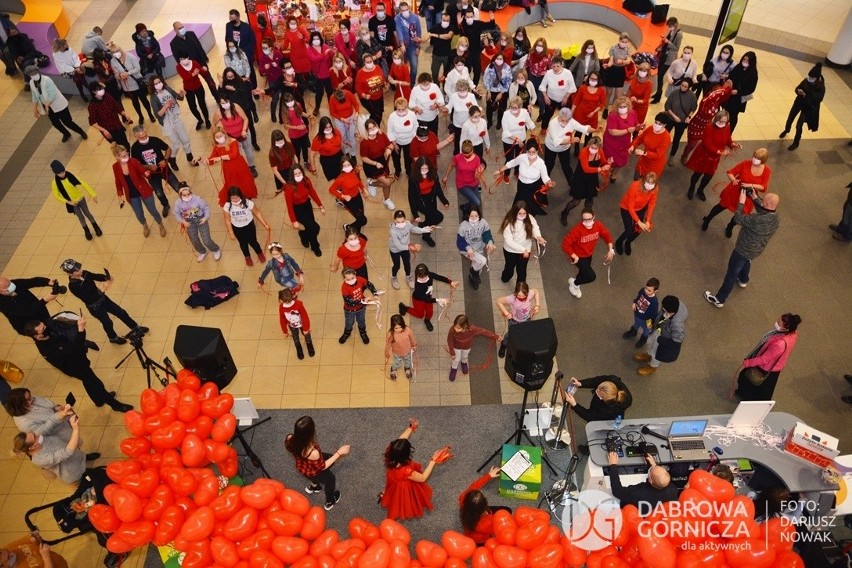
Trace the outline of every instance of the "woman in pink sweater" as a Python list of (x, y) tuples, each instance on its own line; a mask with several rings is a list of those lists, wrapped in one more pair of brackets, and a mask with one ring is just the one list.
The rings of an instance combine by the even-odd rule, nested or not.
[(390, 370), (390, 378), (393, 382), (397, 380), (397, 370), (403, 365), (406, 378), (411, 380), (413, 376), (413, 355), (417, 345), (412, 330), (407, 326), (403, 316), (396, 314), (390, 318), (390, 329), (387, 335), (385, 350), (385, 358), (386, 362), (393, 354), (393, 360)]
[[(767, 401), (773, 399), (773, 395), (780, 373), (786, 365), (789, 355), (793, 350), (797, 340), (797, 329), (802, 320), (797, 314), (785, 313), (774, 323), (774, 328), (765, 334), (758, 344), (743, 361), (741, 370), (738, 377), (736, 394), (744, 401)], [(759, 384), (755, 384), (754, 377), (758, 374), (746, 372), (752, 368), (757, 368), (765, 378)]]
[(496, 342), (500, 342), (502, 338), (497, 334), (491, 331), (470, 324), (466, 315), (460, 314), (454, 319), (453, 326), (450, 328), (447, 339), (448, 351), (452, 359), (451, 367), (449, 375), (449, 381), (455, 381), (459, 364), (461, 365), (462, 374), (468, 374), (469, 370), (468, 359), (474, 340), (476, 336), (484, 336)]

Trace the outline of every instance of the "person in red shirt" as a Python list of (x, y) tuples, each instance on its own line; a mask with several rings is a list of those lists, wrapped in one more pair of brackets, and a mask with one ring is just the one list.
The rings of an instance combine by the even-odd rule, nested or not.
[(412, 86), (410, 82), (410, 68), (405, 59), (405, 53), (403, 49), (397, 48), (392, 54), (392, 63), (389, 70), (388, 82), (395, 88), (394, 95), (394, 99), (403, 98), (408, 100), (410, 96)]
[(607, 175), (611, 168), (612, 159), (605, 156), (600, 137), (596, 136), (587, 137), (587, 144), (580, 152), (578, 158), (578, 165), (571, 178), (569, 194), (571, 198), (559, 215), (562, 226), (567, 226), (567, 219), (569, 212), (578, 205), (581, 200), (585, 200), (584, 207), (591, 210), (594, 200), (602, 187), (600, 179), (601, 174)]
[(468, 359), (475, 337), (480, 336), (488, 338), (497, 343), (501, 342), (502, 337), (493, 332), (471, 324), (465, 314), (459, 314), (454, 320), (447, 337), (448, 352), (452, 358), (449, 381), (455, 381), (459, 365), (461, 369), (461, 373), (467, 375), (469, 371)]
[(355, 80), (355, 91), (358, 95), (361, 103), (370, 116), (377, 124), (381, 123), (384, 112), (384, 93), (387, 88), (387, 83), (382, 69), (374, 63), (374, 59), (371, 54), (365, 53), (362, 58), (363, 66), (358, 70)]
[(180, 56), (179, 62), (176, 68), (183, 82), (183, 90), (179, 93), (181, 97), (185, 96), (189, 106), (190, 110), (197, 121), (195, 130), (200, 130), (203, 124), (208, 129), (212, 128), (209, 118), (209, 112), (206, 103), (205, 94), (200, 77), (202, 75), (203, 69), (199, 63), (190, 59), (186, 54)]
[(390, 190), (396, 177), (391, 175), (388, 168), (389, 160), (393, 152), (393, 145), (385, 133), (380, 130), (377, 122), (370, 118), (365, 123), (366, 136), (360, 140), (360, 155), (365, 174), (370, 181), (369, 192), (376, 194), (372, 185), (381, 186), (384, 198), (383, 203), (392, 212), (396, 207), (390, 196)]
[(324, 490), (326, 501), (323, 509), (331, 510), (341, 497), (340, 491), (336, 489), (336, 478), (330, 467), (340, 458), (349, 454), (350, 448), (349, 444), (341, 446), (334, 454), (323, 453), (316, 440), (316, 426), (311, 416), (302, 416), (296, 421), (293, 433), (287, 436), (284, 443), (285, 447), (294, 457), (297, 470), (312, 483), (305, 489), (306, 493), (313, 494)]
[(640, 124), (645, 124), (645, 119), (647, 115), (652, 90), (650, 76), (650, 66), (647, 62), (643, 62), (636, 67), (636, 73), (631, 80), (626, 95), (631, 103), (633, 111), (636, 112), (638, 120)]
[(361, 235), (355, 227), (350, 225), (345, 229), (345, 240), (337, 249), (336, 256), (331, 265), (331, 271), (336, 272), (339, 268), (342, 262), (344, 269), (354, 269), (357, 275), (367, 280), (369, 279), (367, 263), (367, 239)]
[(298, 21), (291, 16), (287, 18), (287, 28), (284, 34), (282, 45), (282, 52), (292, 63), (298, 79), (303, 82), (307, 79), (306, 75), (311, 71), (311, 63), (307, 55), (307, 49), (310, 38), (310, 34), (306, 28), (299, 25)]
[(268, 156), (273, 175), (273, 179), (276, 186), (275, 196), (283, 190), (289, 176), (290, 169), (293, 164), (295, 154), (295, 150), (290, 142), (286, 140), (283, 132), (279, 129), (274, 129), (271, 134), (271, 143)]
[(357, 99), (353, 93), (346, 89), (337, 88), (329, 99), (329, 113), (337, 130), (341, 133), (343, 152), (350, 156), (355, 156), (356, 152), (356, 143), (357, 120), (360, 109), (360, 105)]
[(228, 190), (233, 186), (240, 188), (248, 199), (256, 199), (258, 192), (254, 178), (247, 162), (240, 152), (238, 141), (229, 137), (221, 128), (217, 127), (213, 134), (214, 145), (209, 156), (205, 158), (199, 158), (198, 161), (207, 165), (218, 162), (222, 164), (222, 174), (224, 182), (218, 193), (218, 203), (221, 208), (228, 200)]
[[(625, 193), (620, 203), (620, 209), (624, 230), (615, 243), (615, 250), (619, 255), (623, 254), (630, 255), (632, 251), (631, 244), (642, 232), (651, 232), (653, 226), (652, 219), (659, 192), (658, 177), (656, 173), (650, 171), (642, 179), (633, 182)], [(665, 151), (661, 154), (665, 159)]]
[(455, 138), (454, 134), (450, 133), (446, 139), (439, 141), (437, 135), (430, 130), (427, 126), (423, 125), (418, 127), (416, 135), (410, 146), (411, 159), (414, 163), (422, 156), (426, 158), (429, 162), (431, 167), (437, 171), (437, 160), (439, 153), (442, 148), (452, 144)]
[(671, 135), (666, 129), (666, 125), (672, 122), (666, 112), (660, 112), (655, 116), (654, 123), (642, 130), (630, 145), (628, 151), (640, 157), (634, 172), (634, 181), (652, 172), (660, 177), (666, 165), (666, 155), (672, 142)]
[(494, 536), (493, 527), (493, 515), (498, 510), (506, 510), (511, 513), (511, 508), (498, 506), (489, 506), (487, 499), (481, 490), (492, 480), (500, 476), (500, 468), (495, 466), (475, 481), (459, 495), (460, 519), (464, 535), (474, 540), (478, 546), (484, 545), (487, 540)]
[[(717, 215), (726, 209), (734, 213), (739, 205), (740, 189), (745, 188), (754, 190), (755, 194), (766, 194), (772, 170), (765, 164), (768, 158), (768, 152), (766, 148), (758, 148), (753, 154), (751, 159), (742, 161), (726, 172), (730, 181), (721, 192), (719, 203), (712, 208), (708, 215), (703, 218), (702, 231), (707, 231), (710, 221)], [(743, 214), (749, 214), (755, 209), (752, 199), (747, 199), (743, 205)], [(736, 224), (732, 218), (725, 230), (726, 237), (731, 238), (733, 229)]]
[(605, 264), (611, 262), (615, 254), (613, 246), (613, 240), (609, 231), (601, 222), (596, 220), (592, 209), (587, 208), (582, 211), (581, 221), (567, 233), (562, 243), (562, 249), (568, 256), (572, 264), (577, 265), (578, 271), (576, 278), (569, 278), (569, 292), (578, 299), (582, 296), (580, 285), (593, 282), (596, 278), (596, 274), (592, 266), (592, 257), (595, 247), (601, 238), (608, 244), (609, 249), (605, 258)]
[(311, 63), (311, 72), (316, 80), (315, 103), (313, 114), (314, 117), (318, 116), (324, 93), (330, 98), (332, 91), (332, 87), (330, 77), (330, 70), (335, 51), (324, 44), (322, 36), (319, 32), (315, 31), (311, 33), (310, 44), (307, 49), (307, 56)]
[(313, 118), (308, 116), (303, 106), (297, 102), (291, 93), (285, 93), (283, 97), (284, 103), (284, 107), (282, 110), (282, 125), (286, 127), (286, 132), (295, 150), (295, 158), (305, 163), (311, 173), (315, 173), (315, 171), (309, 162), (309, 150), (310, 142), (308, 134), (310, 124)]
[(344, 225), (344, 230), (349, 227), (353, 227), (360, 233), (361, 228), (366, 225), (368, 221), (364, 213), (364, 203), (363, 199), (366, 195), (366, 189), (360, 177), (360, 170), (355, 168), (351, 157), (345, 155), (341, 162), (341, 173), (330, 185), (328, 191), (335, 199), (342, 203), (344, 208), (355, 218), (354, 222)]
[[(583, 84), (578, 87), (578, 91), (573, 95), (571, 108), (572, 116), (576, 121), (585, 126), (591, 126), (593, 130), (598, 130), (599, 126), (599, 115), (600, 111), (606, 108), (607, 100), (606, 92), (599, 82), (599, 74), (593, 70), (589, 74)], [(580, 146), (578, 142), (575, 146), (574, 155), (578, 156)]]
[[(319, 162), (327, 181), (331, 181), (340, 175), (341, 160), (343, 157), (341, 133), (333, 126), (332, 121), (329, 117), (324, 116), (320, 118), (318, 130), (316, 135), (311, 142), (311, 148), (314, 158), (319, 157)], [(311, 168), (316, 169), (315, 160)]]
[(373, 284), (364, 278), (356, 275), (355, 269), (345, 268), (342, 273), (343, 281), (341, 289), (344, 304), (345, 328), (343, 333), (338, 340), (340, 344), (344, 344), (350, 336), (356, 321), (362, 341), (365, 345), (370, 342), (366, 329), (366, 303), (368, 299), (364, 294), (364, 290), (370, 290), (374, 297), (384, 294), (384, 290), (377, 290)]
[(331, 67), (329, 70), (329, 74), (332, 90), (342, 89), (351, 92), (354, 88), (354, 78), (352, 69), (345, 58), (340, 53), (336, 53), (333, 58)]
[(150, 235), (150, 230), (145, 218), (143, 210), (143, 204), (159, 228), (160, 236), (166, 237), (166, 230), (159, 212), (157, 211), (153, 196), (153, 189), (147, 179), (150, 174), (140, 162), (130, 156), (127, 148), (120, 145), (115, 145), (112, 150), (116, 160), (112, 166), (116, 189), (122, 208), (125, 202), (129, 202), (138, 221), (143, 227), (143, 233), (146, 238)]
[(326, 211), (311, 181), (300, 164), (295, 164), (291, 167), (287, 182), (284, 186), (283, 192), (287, 207), (289, 219), (294, 228), (298, 230), (300, 241), (304, 248), (309, 246), (317, 257), (322, 257), (322, 252), (317, 238), (321, 228), (315, 219), (311, 202), (312, 200), (320, 208), (320, 212), (325, 215)]
[(306, 347), (310, 357), (315, 357), (315, 351), (311, 336), (311, 328), (310, 319), (303, 303), (294, 296), (292, 291), (288, 288), (284, 288), (278, 292), (279, 306), (279, 316), (281, 328), (284, 336), (292, 335), (298, 360), (304, 359), (304, 355), (301, 343), (299, 337), (300, 331), (304, 334)]
[(728, 111), (722, 109), (717, 112), (713, 119), (713, 124), (707, 127), (699, 145), (694, 150), (686, 163), (687, 168), (694, 172), (690, 179), (690, 184), (687, 195), (688, 199), (692, 200), (696, 192), (696, 184), (698, 184), (697, 195), (700, 200), (706, 201), (704, 190), (714, 175), (722, 158), (729, 155), (733, 150), (742, 147), (731, 139), (730, 119)]

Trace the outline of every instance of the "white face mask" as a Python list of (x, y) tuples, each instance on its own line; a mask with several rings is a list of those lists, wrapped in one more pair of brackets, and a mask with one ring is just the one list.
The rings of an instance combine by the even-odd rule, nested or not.
[(468, 50), (467, 46), (462, 45), (458, 45), (457, 49), (459, 50), (457, 51), (464, 52)]
[(395, 226), (399, 228), (404, 228), (406, 225), (406, 221), (402, 220), (404, 221), (395, 221)]
[(364, 69), (371, 71), (375, 68), (375, 64), (371, 62), (369, 62), (364, 64)]
[(229, 47), (229, 51), (231, 54), (235, 54), (237, 52), (237, 48), (235, 47)]
[(342, 28), (339, 30), (342, 35), (348, 35), (349, 31), (349, 30), (345, 28)]
[(348, 278), (343, 281), (346, 283), (346, 284), (351, 286), (355, 284), (357, 280), (355, 278), (349, 279)]
[(264, 47), (262, 50), (264, 54), (269, 55), (271, 54), (272, 50), (269, 48)]
[(384, 19), (386, 14), (387, 13), (383, 10), (375, 12), (378, 19)]
[(525, 214), (519, 214), (516, 216), (516, 220), (521, 221), (523, 221), (528, 216)]
[(363, 34), (361, 40), (366, 43), (369, 43), (371, 38), (370, 34)]
[(461, 65), (456, 65), (458, 66), (455, 66), (456, 71), (461, 74), (462, 73), (464, 72), (465, 66)]
[(664, 126), (655, 123), (652, 127), (654, 132), (656, 133), (660, 133), (664, 130)]
[(648, 72), (646, 71), (639, 71), (638, 74), (639, 77), (643, 78), (648, 76)]
[(468, 221), (471, 225), (476, 225), (481, 220), (478, 218), (469, 218)]
[(478, 116), (473, 116), (469, 119), (474, 123), (478, 123), (480, 119), (480, 116), (476, 115)]
[(538, 46), (535, 46), (535, 51), (539, 53), (541, 53), (544, 51), (544, 47), (540, 45), (536, 45)]
[(515, 116), (518, 116), (520, 112), (520, 109), (510, 109), (510, 113)]
[(596, 87), (598, 83), (598, 81), (594, 80), (590, 80), (588, 83), (589, 86), (592, 87)]
[(421, 169), (421, 173), (423, 177), (426, 177), (428, 174), (429, 173), (429, 169), (427, 168), (425, 169)]
[(312, 45), (317, 47), (321, 45), (321, 40), (317, 39), (315, 39), (312, 41)]
[(180, 65), (186, 69), (190, 69), (192, 65), (192, 64), (191, 60), (181, 60)]
[(346, 244), (345, 242), (346, 247), (351, 249), (356, 250), (360, 247), (360, 243), (358, 239), (347, 239)]
[(283, 148), (285, 146), (286, 142), (285, 140), (275, 141), (275, 146), (279, 148)]
[(775, 322), (774, 325), (774, 329), (779, 332), (783, 331), (783, 330), (782, 326), (777, 323), (779, 322)]
[(729, 56), (728, 52), (721, 52), (719, 56), (720, 59), (722, 60), (726, 60), (730, 57)]
[(590, 55), (595, 53), (595, 48), (591, 47), (586, 49), (586, 53)]
[(622, 116), (626, 116), (628, 112), (628, 108), (626, 107), (619, 107), (618, 110), (618, 114)]
[(715, 124), (718, 128), (722, 128), (728, 123), (724, 122), (716, 122)]
[(401, 11), (402, 18), (407, 18), (410, 16), (411, 12), (409, 10), (405, 10)]
[(122, 53), (121, 51), (117, 51), (113, 53), (113, 56), (117, 58), (121, 58), (122, 57)]
[(105, 92), (105, 90), (103, 89), (99, 89), (95, 91), (95, 95), (97, 98), (101, 98), (104, 96)]
[(495, 59), (495, 64), (498, 66), (502, 66), (504, 62), (504, 60), (502, 59)]
[(444, 21), (441, 22), (441, 27), (445, 29), (449, 28), (450, 24), (450, 22)]
[(376, 137), (378, 133), (378, 129), (369, 129), (368, 131), (368, 135), (371, 137)]
[(752, 162), (754, 166), (758, 166), (762, 165), (762, 161), (760, 159), (756, 158), (752, 158)]
[(289, 24), (289, 29), (292, 30), (296, 30), (297, 28), (297, 24), (294, 22)]
[(218, 144), (225, 144), (226, 140), (226, 137), (222, 136), (218, 136), (215, 138), (215, 142)]
[(7, 291), (7, 293), (10, 294), (14, 293), (16, 289), (16, 285), (14, 282), (10, 282)]
[(292, 109), (295, 105), (295, 101), (288, 101), (285, 103), (287, 107)]
[(589, 150), (590, 154), (594, 155), (597, 154), (598, 150), (597, 148), (593, 147), (589, 147)]
[(41, 80), (41, 76), (40, 74), (36, 74), (31, 76), (31, 79), (37, 82)]
[(656, 184), (652, 182), (646, 182), (644, 185), (645, 189), (649, 191), (654, 189), (656, 186)]
[(333, 129), (331, 128), (327, 128), (325, 129), (324, 130), (324, 134), (325, 134), (327, 138), (332, 138), (333, 134)]
[(343, 172), (348, 173), (352, 171), (353, 169), (353, 167), (352, 166), (347, 164), (348, 165), (343, 165), (341, 169), (342, 169)]
[(44, 438), (43, 435), (39, 434), (36, 439), (35, 443), (42, 446)]
[(221, 103), (221, 108), (224, 110), (229, 110), (231, 107), (231, 103)]
[(472, 18), (465, 18), (465, 21), (467, 25), (472, 25), (474, 21), (474, 19)]
[(741, 65), (744, 68), (748, 68), (750, 64), (749, 63), (748, 61), (743, 61), (742, 60)]
[(402, 60), (399, 58), (395, 57), (394, 59), (393, 57), (393, 63), (398, 65), (402, 63)]
[(163, 90), (164, 86), (162, 83), (155, 83), (154, 86), (155, 90), (159, 91)]
[(692, 56), (692, 54), (690, 53), (684, 53), (682, 56), (683, 59), (687, 61), (691, 60)]
[(301, 174), (296, 173), (293, 176), (294, 181), (299, 182), (301, 182), (304, 178), (305, 177)]
[(130, 159), (130, 157), (128, 156), (123, 157), (119, 158), (122, 163), (128, 163)]
[(192, 199), (192, 195), (181, 195), (180, 199), (184, 202), (188, 202)]
[(592, 228), (594, 224), (594, 220), (583, 220), (582, 222), (583, 226), (590, 229), (591, 228)]
[(150, 140), (150, 137), (145, 137), (147, 138), (139, 139), (139, 143), (143, 145), (147, 145)]
[(517, 80), (517, 81), (519, 85), (524, 85), (526, 83), (526, 79), (521, 78)]
[(342, 69), (344, 65), (343, 66), (343, 62), (336, 62), (335, 61), (334, 66), (336, 69)]

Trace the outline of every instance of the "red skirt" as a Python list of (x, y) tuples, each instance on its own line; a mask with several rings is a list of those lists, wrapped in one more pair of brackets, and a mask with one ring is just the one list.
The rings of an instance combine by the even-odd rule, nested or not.
[(416, 462), (411, 462), (406, 466), (386, 470), (386, 486), (380, 504), (387, 509), (387, 519), (405, 519), (422, 517), (425, 509), (432, 510), (432, 488), (425, 482), (416, 482), (407, 478), (415, 471), (422, 472), (422, 465)]
[(707, 175), (714, 175), (718, 167), (721, 157), (720, 155), (708, 152), (703, 144), (699, 144), (694, 150), (686, 164), (687, 167), (694, 172)]

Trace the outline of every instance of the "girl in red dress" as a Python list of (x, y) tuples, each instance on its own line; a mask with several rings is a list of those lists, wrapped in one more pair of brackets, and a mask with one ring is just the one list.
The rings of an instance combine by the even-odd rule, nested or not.
[(410, 435), (418, 429), (419, 421), (411, 419), (408, 426), (398, 438), (389, 444), (385, 452), (386, 484), (384, 491), (379, 495), (379, 502), (387, 511), (387, 519), (406, 519), (423, 517), (424, 508), (432, 510), (432, 489), (427, 482), (435, 465), (440, 462), (442, 450), (436, 451), (424, 470), (420, 463), (412, 461), (413, 448), (409, 440)]
[(218, 194), (218, 202), (221, 208), (228, 200), (228, 189), (233, 186), (240, 188), (245, 196), (250, 199), (256, 199), (258, 192), (252, 173), (245, 158), (240, 154), (238, 141), (234, 139), (229, 139), (225, 131), (218, 127), (213, 132), (214, 145), (210, 155), (206, 158), (201, 158), (197, 160), (207, 165), (221, 161), (224, 182)]
[(696, 190), (696, 185), (699, 179), (702, 179), (697, 189), (697, 195), (700, 200), (706, 201), (704, 190), (715, 173), (722, 158), (730, 154), (733, 149), (742, 148), (739, 144), (732, 142), (728, 111), (722, 109), (717, 112), (713, 119), (713, 124), (707, 127), (700, 144), (696, 147), (685, 165), (694, 172), (690, 180), (690, 184), (687, 195), (688, 199), (692, 200)]
[[(739, 203), (740, 189), (745, 188), (750, 188), (758, 194), (767, 192), (771, 171), (765, 164), (768, 158), (768, 152), (766, 148), (760, 148), (754, 151), (753, 158), (741, 162), (726, 172), (730, 181), (721, 192), (719, 203), (713, 207), (708, 215), (703, 218), (702, 231), (707, 231), (710, 221), (725, 209), (735, 212)], [(749, 214), (753, 211), (754, 205), (752, 199), (747, 199), (744, 204), (744, 213)], [(728, 238), (732, 238), (732, 232), (735, 224), (732, 218), (724, 232)]]
[(511, 513), (511, 508), (499, 506), (489, 506), (487, 499), (481, 490), (492, 480), (500, 476), (501, 468), (494, 466), (488, 472), (475, 481), (459, 496), (460, 518), (464, 534), (475, 541), (478, 546), (484, 545), (487, 540), (494, 536), (493, 527), (493, 517), (495, 512), (502, 509)]
[[(599, 127), (598, 121), (600, 111), (606, 107), (607, 99), (605, 89), (599, 84), (599, 73), (592, 71), (573, 97), (571, 110), (573, 119), (585, 126), (589, 126), (596, 131)], [(580, 144), (579, 142), (575, 144), (574, 153), (575, 157), (579, 154)], [(587, 134), (586, 141), (589, 138)]]
[(334, 454), (323, 453), (316, 441), (316, 430), (314, 420), (309, 416), (303, 416), (296, 421), (293, 434), (289, 434), (285, 440), (285, 446), (295, 459), (297, 470), (312, 483), (304, 489), (310, 495), (324, 490), (326, 501), (323, 509), (330, 510), (339, 501), (341, 494), (336, 488), (336, 479), (330, 468), (339, 458), (349, 454), (350, 448), (349, 444), (341, 446)]
[(411, 79), (410, 68), (405, 58), (403, 49), (397, 47), (392, 54), (392, 63), (389, 70), (388, 82), (395, 88), (394, 95), (394, 100), (401, 97), (408, 100), (411, 94)]

